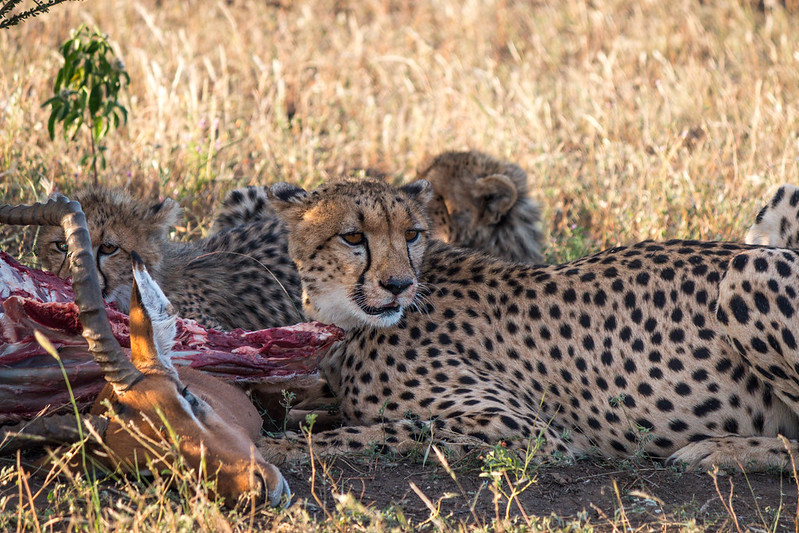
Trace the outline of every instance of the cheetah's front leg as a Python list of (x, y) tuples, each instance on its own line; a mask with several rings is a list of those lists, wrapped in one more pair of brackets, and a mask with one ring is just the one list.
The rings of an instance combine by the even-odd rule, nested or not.
[[(366, 425), (352, 425), (312, 434), (311, 443), (314, 453), (319, 456), (326, 456), (349, 453), (362, 453), (369, 452), (403, 454), (414, 452), (424, 453), (431, 443), (441, 445), (459, 457), (473, 449), (484, 449), (501, 441), (506, 443), (508, 447), (522, 453), (533, 450), (537, 458), (547, 458), (557, 454), (564, 456), (573, 456), (574, 440), (566, 441), (548, 426), (539, 429), (541, 434), (528, 438), (506, 439), (498, 436), (490, 442), (456, 430), (446, 420), (425, 421), (405, 419)], [(308, 440), (303, 434), (287, 433), (283, 438), (263, 438), (258, 445), (263, 456), (272, 463), (278, 465), (288, 462), (307, 461), (310, 453)], [(577, 441), (584, 438), (578, 435)]]
[(780, 438), (774, 437), (747, 437), (736, 435), (729, 435), (721, 437), (715, 437), (692, 443), (680, 449), (668, 458), (668, 463), (684, 463), (688, 470), (707, 470), (715, 466), (737, 469), (741, 468), (748, 472), (764, 471), (773, 468), (785, 469), (790, 463), (792, 454), (794, 459), (799, 461), (799, 444), (795, 441), (787, 441), (788, 449)]

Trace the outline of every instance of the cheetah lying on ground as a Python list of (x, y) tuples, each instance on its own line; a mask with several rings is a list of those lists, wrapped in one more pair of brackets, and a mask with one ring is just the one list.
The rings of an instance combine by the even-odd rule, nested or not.
[[(429, 239), (430, 227), (424, 208), (433, 195), (429, 184), (421, 180), (397, 189), (376, 180), (330, 182), (310, 192), (282, 183), (269, 189), (271, 205), (288, 222), (290, 251), (302, 280), (306, 316), (348, 328), (347, 339), (325, 363), (329, 384), (340, 402), (346, 426), (313, 435), (316, 453), (356, 451), (370, 447), (399, 452), (411, 450), (429, 432), (457, 451), (475, 442), (494, 443), (505, 438), (510, 446), (523, 449), (532, 436), (546, 439), (539, 454), (626, 456), (640, 450), (700, 467), (741, 464), (751, 470), (784, 465), (787, 457), (778, 433), (795, 440), (799, 434), (799, 350), (797, 346), (799, 259), (796, 252), (728, 243), (687, 241), (647, 242), (611, 249), (559, 266), (530, 266), (508, 263)], [(306, 457), (305, 441), (290, 437), (269, 440), (262, 452), (273, 462)]]
[[(480, 250), (499, 258), (530, 263), (541, 263), (545, 238), (540, 204), (530, 196), (526, 172), (519, 166), (477, 151), (459, 152), (450, 151), (439, 154), (424, 166), (417, 176), (431, 182), (435, 196), (426, 208), (433, 225), (433, 235), (444, 242)], [(276, 215), (267, 198), (267, 187), (250, 186), (231, 191), (215, 215), (213, 230), (220, 231), (255, 221), (272, 221)]]
[[(122, 311), (127, 311), (132, 283), (130, 250), (136, 251), (182, 317), (194, 319), (209, 327), (228, 330), (239, 327), (252, 330), (293, 324), (303, 320), (299, 302), (300, 286), (296, 270), (288, 257), (284, 225), (278, 220), (265, 220), (238, 226), (196, 242), (179, 243), (168, 240), (167, 232), (180, 215), (178, 204), (169, 199), (156, 203), (150, 203), (132, 198), (121, 190), (89, 189), (75, 194), (74, 199), (80, 202), (86, 215), (105, 299), (114, 302)], [(44, 227), (37, 242), (37, 255), (44, 268), (62, 277), (69, 276), (64, 235), (61, 227)]]

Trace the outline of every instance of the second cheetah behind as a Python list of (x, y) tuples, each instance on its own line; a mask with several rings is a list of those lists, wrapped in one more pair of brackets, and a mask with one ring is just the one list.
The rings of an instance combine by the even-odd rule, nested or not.
[[(114, 302), (122, 311), (127, 311), (132, 283), (130, 251), (136, 251), (182, 317), (194, 319), (208, 327), (226, 330), (237, 328), (254, 330), (297, 323), (304, 320), (299, 302), (300, 286), (296, 270), (288, 257), (284, 224), (277, 220), (263, 220), (237, 226), (195, 242), (181, 243), (169, 240), (167, 233), (180, 215), (180, 209), (174, 201), (148, 202), (133, 198), (124, 191), (107, 189), (84, 189), (72, 198), (80, 202), (86, 216), (105, 300)], [(37, 247), (37, 255), (44, 268), (62, 277), (69, 276), (63, 230), (57, 227), (42, 228)]]

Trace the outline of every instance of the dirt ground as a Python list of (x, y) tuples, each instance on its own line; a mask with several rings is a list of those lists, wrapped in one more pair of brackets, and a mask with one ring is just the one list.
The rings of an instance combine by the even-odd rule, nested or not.
[[(723, 504), (709, 473), (685, 473), (653, 463), (631, 464), (579, 461), (565, 466), (542, 466), (533, 471), (534, 482), (509, 506), (509, 516), (519, 525), (536, 518), (556, 516), (549, 526), (565, 526), (574, 519), (599, 531), (632, 530), (672, 530), (694, 524), (704, 531), (737, 530), (735, 520), (741, 531), (795, 531), (798, 502), (796, 485), (788, 474), (776, 472), (748, 474), (722, 471), (717, 477), (719, 489), (725, 500)], [(320, 504), (336, 516), (337, 495), (349, 493), (363, 505), (383, 514), (391, 524), (434, 529), (465, 524), (481, 526), (491, 524), (497, 518), (504, 518), (508, 500), (500, 496), (496, 507), (489, 481), (481, 477), (478, 465), (453, 465), (457, 483), (433, 457), (424, 465), (421, 460), (404, 458), (394, 461), (381, 457), (367, 459), (344, 457), (326, 462), (327, 474), (319, 465), (313, 473), (309, 464), (281, 468), (295, 495), (292, 505), (304, 507), (316, 520), (325, 521), (326, 515)], [(14, 509), (18, 488), (10, 484), (0, 488), (0, 498), (8, 497)], [(41, 475), (30, 479), (34, 493), (41, 485)], [(43, 510), (49, 505), (43, 494), (35, 503)], [(315, 479), (313, 494), (310, 479)], [(438, 511), (431, 514), (430, 505)], [(421, 495), (413, 490), (414, 483)]]
[[(692, 519), (711, 530), (736, 528), (733, 518), (725, 509), (709, 473), (684, 473), (652, 463), (635, 466), (580, 461), (566, 466), (543, 466), (535, 472), (535, 482), (518, 497), (519, 505), (512, 504), (509, 513), (524, 522), (521, 515), (545, 517), (555, 514), (565, 520), (582, 518), (602, 531), (626, 524), (634, 528), (649, 524), (658, 529), (687, 523)], [(365, 505), (378, 509), (401, 508), (405, 516), (418, 524), (432, 515), (423, 501), (410, 486), (413, 482), (435, 507), (440, 504), (440, 515), (446, 524), (471, 523), (489, 523), (497, 517), (504, 517), (507, 499), (501, 498), (496, 512), (493, 494), (476, 468), (456, 469), (457, 485), (440, 465), (402, 459), (393, 463), (381, 458), (371, 463), (355, 460), (338, 459), (330, 466), (330, 473), (339, 491), (348, 491)], [(748, 474), (723, 472), (718, 475), (718, 486), (728, 505), (732, 486), (731, 507), (741, 529), (768, 531), (796, 529), (797, 488), (790, 476), (776, 472)], [(315, 514), (323, 514), (311, 493), (309, 466), (282, 469), (297, 498), (294, 505), (303, 505)], [(328, 484), (323, 486), (317, 481), (315, 492), (323, 504), (332, 509), (336, 505)]]

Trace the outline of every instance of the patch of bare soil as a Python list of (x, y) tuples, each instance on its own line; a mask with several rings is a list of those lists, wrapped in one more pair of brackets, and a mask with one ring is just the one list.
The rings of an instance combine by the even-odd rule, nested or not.
[[(324, 507), (334, 516), (341, 516), (342, 510), (336, 509), (337, 495), (348, 493), (361, 504), (382, 514), (390, 524), (434, 527), (490, 524), (507, 513), (519, 525), (539, 517), (557, 516), (550, 525), (555, 526), (575, 520), (590, 524), (597, 532), (626, 529), (669, 530), (695, 522), (701, 529), (736, 531), (736, 523), (741, 531), (795, 531), (798, 501), (796, 484), (789, 474), (777, 472), (762, 473), (720, 472), (717, 478), (719, 493), (709, 473), (682, 472), (653, 463), (634, 464), (582, 461), (560, 466), (543, 465), (533, 471), (534, 482), (509, 505), (504, 495), (496, 500), (490, 481), (480, 475), (480, 467), (474, 464), (454, 466), (456, 482), (432, 456), (426, 464), (411, 458), (389, 459), (378, 456), (372, 458), (342, 457), (325, 461), (313, 471), (308, 464), (281, 467), (294, 493), (293, 505), (303, 507), (320, 522), (326, 519)], [(13, 509), (18, 503), (19, 487), (10, 484), (0, 488), (0, 498), (9, 497), (7, 509)], [(28, 481), (33, 494), (42, 486), (44, 475), (35, 473)], [(36, 507), (44, 511), (49, 505), (45, 490), (36, 500)], [(351, 505), (343, 512), (352, 514), (355, 507)], [(9, 466), (7, 457), (0, 465)], [(429, 521), (432, 513), (437, 522)]]
[[(725, 502), (720, 497), (709, 473), (681, 472), (652, 463), (636, 466), (580, 461), (564, 466), (544, 466), (536, 469), (534, 483), (510, 505), (510, 514), (524, 523), (524, 517), (547, 517), (554, 514), (565, 519), (587, 519), (595, 527), (611, 529), (615, 526), (677, 526), (693, 520), (700, 526), (736, 530), (734, 519), (742, 529), (767, 530), (794, 529), (797, 506), (797, 486), (788, 474), (778, 472), (749, 474), (720, 472), (717, 478), (718, 487)], [(371, 462), (340, 458), (329, 463), (328, 482), (317, 467), (314, 491), (321, 502), (330, 510), (335, 508), (331, 479), (337, 492), (349, 492), (363, 504), (378, 510), (401, 509), (404, 516), (418, 524), (431, 516), (430, 510), (411, 486), (413, 482), (435, 508), (439, 506), (439, 514), (450, 526), (464, 521), (473, 524), (489, 523), (505, 516), (507, 500), (501, 496), (495, 508), (494, 495), (486, 478), (480, 477), (479, 468), (470, 467), (456, 468), (456, 483), (440, 465), (404, 459), (392, 463), (381, 457)], [(325, 517), (311, 491), (311, 468), (304, 465), (282, 469), (297, 499), (294, 505), (304, 505), (311, 513)], [(735, 519), (725, 508), (732, 509)]]

